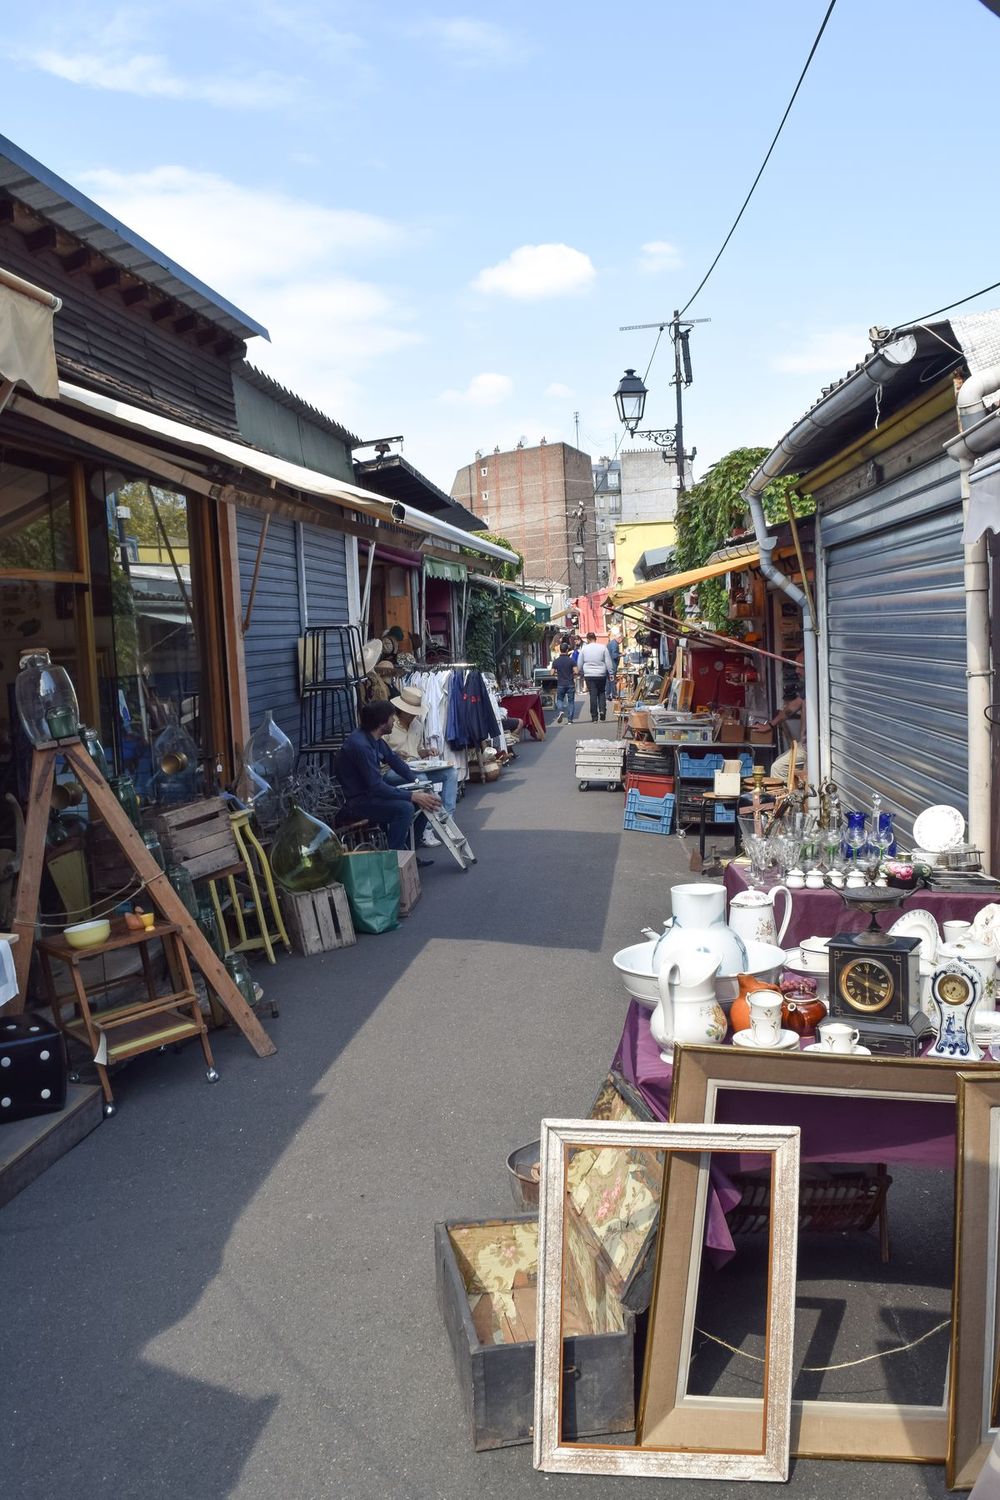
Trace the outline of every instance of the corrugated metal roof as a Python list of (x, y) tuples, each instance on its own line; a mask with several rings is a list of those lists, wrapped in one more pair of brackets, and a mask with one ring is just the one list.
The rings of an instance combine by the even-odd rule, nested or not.
[(121, 268), (205, 318), (209, 322), (240, 338), (259, 336), (269, 340), (268, 331), (110, 214), (8, 139), (0, 135), (0, 190)]

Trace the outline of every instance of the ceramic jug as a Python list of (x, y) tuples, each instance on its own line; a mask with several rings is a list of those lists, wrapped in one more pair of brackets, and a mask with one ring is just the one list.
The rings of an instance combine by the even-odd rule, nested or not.
[[(793, 897), (786, 885), (778, 885), (768, 891), (750, 890), (740, 892), (731, 899), (729, 911), (729, 927), (746, 943), (759, 942), (780, 947), (792, 917)], [(780, 894), (783, 898), (783, 911), (780, 929), (776, 926), (775, 901)]]
[(739, 992), (729, 1009), (729, 1022), (734, 1033), (748, 1029), (750, 1025), (749, 997), (753, 994), (762, 991), (774, 991), (775, 983), (761, 980), (750, 974), (740, 973), (737, 977), (739, 985)]
[(681, 961), (691, 954), (710, 954), (718, 960), (719, 975), (733, 976), (748, 968), (748, 958), (744, 939), (727, 925), (725, 919), (726, 893), (724, 885), (710, 883), (692, 884), (675, 885), (671, 890), (672, 916), (654, 951), (652, 965), (655, 974), (668, 962)]
[(682, 960), (665, 962), (658, 975), (660, 999), (650, 1018), (650, 1032), (662, 1049), (661, 1057), (671, 1061), (673, 1043), (721, 1044), (727, 1029), (726, 1017), (716, 998), (714, 981), (719, 965), (718, 959), (706, 952), (689, 952)]

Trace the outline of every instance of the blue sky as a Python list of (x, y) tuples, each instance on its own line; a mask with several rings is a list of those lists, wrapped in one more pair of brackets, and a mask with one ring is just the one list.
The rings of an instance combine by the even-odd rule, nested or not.
[[(175, 0), (107, 9), (56, 0), (4, 16), (1, 130), (271, 329), (273, 344), (250, 341), (253, 360), (365, 438), (404, 433), (406, 456), (445, 489), (476, 449), (574, 437), (573, 412), (580, 411), (581, 447), (598, 456), (618, 440), (612, 394), (625, 365), (646, 369), (655, 334), (618, 332), (619, 325), (660, 320), (686, 301), (713, 257), (757, 169), (825, 10), (825, 0), (636, 1), (616, 9), (590, 0), (444, 5), (372, 0), (360, 5)], [(773, 443), (829, 382), (866, 354), (868, 326), (907, 321), (1000, 278), (1000, 200), (993, 190), (1000, 24), (978, 0), (840, 0), (767, 173), (728, 251), (690, 313), (713, 321), (695, 330), (685, 424), (698, 471), (736, 445)], [(672, 422), (671, 353), (665, 339), (650, 372), (649, 424)]]

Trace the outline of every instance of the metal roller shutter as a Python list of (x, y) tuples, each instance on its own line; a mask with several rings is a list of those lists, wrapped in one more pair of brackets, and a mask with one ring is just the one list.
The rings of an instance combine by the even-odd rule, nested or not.
[(928, 804), (942, 802), (967, 810), (967, 719), (966, 638), (961, 505), (957, 467), (946, 459), (939, 459), (821, 517), (825, 565), (826, 650), (828, 677), (825, 723), (829, 741), (831, 774), (847, 807), (867, 807), (877, 790), (897, 815), (897, 827), (909, 838), (915, 816)]
[[(295, 522), (271, 516), (261, 564), (249, 630), (244, 639), (244, 645), (250, 724), (255, 729), (269, 708), (279, 725), (297, 747), (300, 717), (298, 685), (298, 640), (301, 633), (299, 588)], [(241, 509), (237, 513), (238, 552), (244, 612), (249, 596), (263, 516), (257, 512)]]

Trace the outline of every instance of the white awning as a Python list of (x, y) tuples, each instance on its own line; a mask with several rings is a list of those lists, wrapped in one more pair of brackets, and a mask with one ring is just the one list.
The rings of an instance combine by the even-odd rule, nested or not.
[(60, 299), (0, 268), (0, 386), (23, 384), (40, 396), (58, 400), (59, 386), (53, 339), (53, 314), (61, 305)]
[[(505, 562), (519, 563), (518, 555), (413, 507), (380, 496), (359, 487), (236, 442), (60, 380), (58, 397), (63, 405), (94, 414), (172, 445), (180, 452), (211, 460), (221, 460), (232, 469), (249, 470), (304, 494), (330, 500), (344, 508), (384, 521), (391, 521), (412, 530)], [(61, 413), (19, 396), (15, 404), (24, 414), (70, 433), (76, 425)], [(112, 448), (103, 429), (88, 427), (82, 436), (96, 447), (106, 446), (120, 457), (124, 455), (121, 445)], [(149, 452), (151, 466), (157, 456)]]

